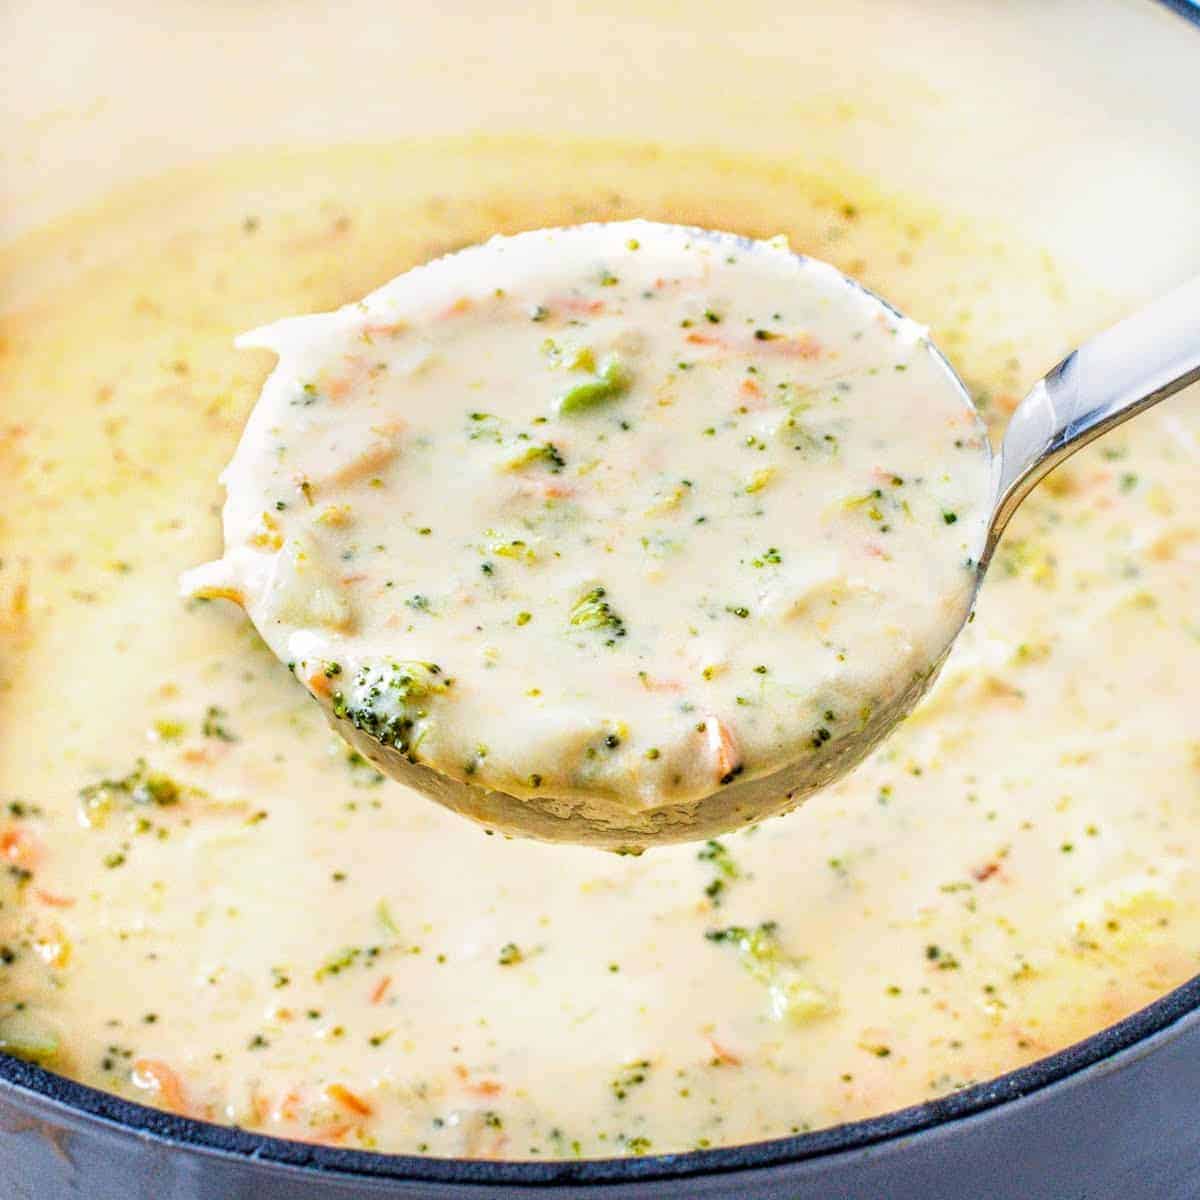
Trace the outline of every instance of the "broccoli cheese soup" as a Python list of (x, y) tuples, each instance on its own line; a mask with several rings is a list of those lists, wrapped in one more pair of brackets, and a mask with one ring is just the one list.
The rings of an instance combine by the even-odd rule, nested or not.
[(638, 220), (502, 237), (410, 272), (338, 313), (286, 320), (240, 340), (281, 355), (226, 473), (225, 558), (185, 577), (189, 592), (242, 601), (263, 637), (370, 761), (497, 829), (624, 848), (719, 833), (787, 808), (858, 761), (894, 720), (895, 708), (921, 687), (962, 625), (972, 598), (992, 487), (989, 444), (977, 413), (922, 331), (829, 267), (775, 245)]
[[(1045, 1055), (1120, 1018), (1195, 973), (1200, 956), (1200, 523), (1200, 411), (1184, 394), (1078, 454), (1024, 505), (1002, 542), (976, 609), (928, 699), (874, 756), (799, 812), (738, 833), (628, 857), (489, 834), (384, 776), (331, 732), (320, 709), (233, 604), (178, 597), (179, 573), (221, 555), (219, 472), (229, 460), (276, 356), (232, 347), (234, 336), (288, 314), (337, 310), (416, 265), (496, 233), (643, 216), (770, 237), (832, 262), (931, 326), (994, 428), (1050, 362), (1120, 313), (1087, 287), (1067, 288), (1041, 253), (848, 179), (821, 180), (796, 167), (633, 147), (460, 141), (258, 156), (210, 164), (146, 184), (9, 248), (0, 362), (0, 1046), (81, 1081), (176, 1113), (326, 1145), (439, 1155), (526, 1158), (643, 1154), (743, 1142), (860, 1118), (947, 1093)], [(470, 412), (454, 413), (465, 470), (495, 469), (507, 489), (563, 482), (620, 407), (560, 419), (553, 406), (568, 387), (603, 378), (604, 345), (592, 372), (548, 365), (545, 403), (520, 424), (491, 398), (470, 406), (524, 430), (562, 451), (564, 471), (543, 459), (505, 471), (509, 442), (470, 441)], [(460, 550), (454, 567), (514, 589), (512, 640), (557, 619), (534, 595), (532, 566), (491, 551)], [(629, 634), (593, 660), (613, 664), (643, 629), (632, 596), (596, 576)], [(722, 609), (758, 601), (756, 592), (722, 594), (716, 628), (732, 635), (744, 620)], [(740, 682), (705, 681), (700, 657), (686, 687), (758, 698)], [(667, 476), (632, 496), (639, 512), (674, 495)], [(743, 569), (750, 589), (797, 566), (787, 560)], [(787, 548), (782, 520), (754, 542), (753, 556)], [(748, 481), (758, 454), (718, 430)], [(291, 490), (280, 518), (311, 520), (306, 500)], [(553, 670), (531, 669), (527, 688), (561, 688)], [(345, 572), (377, 569), (365, 544)], [(765, 416), (730, 410), (749, 437)], [(495, 522), (496, 543), (535, 539)], [(837, 520), (877, 524), (868, 511), (838, 509)], [(434, 614), (401, 604), (406, 623), (434, 622)], [(318, 528), (340, 555), (351, 535)], [(545, 332), (567, 352), (572, 326)], [(697, 311), (695, 330), (729, 332)], [(680, 511), (706, 515), (685, 491)]]

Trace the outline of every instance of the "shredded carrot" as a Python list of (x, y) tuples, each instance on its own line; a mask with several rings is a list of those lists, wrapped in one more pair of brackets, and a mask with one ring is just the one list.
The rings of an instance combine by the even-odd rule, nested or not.
[(161, 1060), (147, 1059), (139, 1059), (134, 1063), (132, 1078), (135, 1085), (144, 1089), (154, 1091), (162, 1105), (169, 1111), (178, 1115), (188, 1115), (190, 1111), (181, 1079), (175, 1071)]
[(574, 494), (575, 489), (572, 485), (557, 482), (542, 480), (522, 480), (517, 484), (515, 494), (521, 496), (533, 498), (560, 499), (566, 498)]
[(983, 882), (999, 872), (1000, 868), (997, 862), (992, 861), (973, 869), (971, 873), (974, 879), (978, 882)]
[(477, 1133), (470, 1136), (464, 1149), (467, 1157), (479, 1159), (499, 1159), (509, 1143), (508, 1135), (502, 1132), (496, 1132), (488, 1141), (486, 1147), (480, 1144), (481, 1140)]
[(40, 901), (52, 907), (61, 908), (68, 908), (74, 906), (76, 902), (74, 898), (59, 896), (41, 889), (35, 889), (35, 895)]
[(732, 1066), (741, 1066), (743, 1059), (711, 1037), (707, 1039), (712, 1050), (714, 1058), (722, 1064)]
[(472, 306), (472, 301), (466, 297), (462, 297), (440, 313), (437, 319), (443, 320), (452, 318), (463, 315), (471, 310)]
[(301, 1141), (325, 1144), (336, 1144), (341, 1142), (344, 1138), (354, 1127), (354, 1122), (335, 1122), (309, 1130), (299, 1130), (289, 1135)]
[(326, 1095), (332, 1100), (360, 1116), (365, 1117), (371, 1116), (374, 1111), (370, 1104), (340, 1083), (328, 1084), (325, 1089)]
[(651, 678), (647, 675), (643, 675), (639, 678), (645, 689), (652, 692), (678, 693), (685, 690), (685, 684), (681, 681), (669, 679), (663, 680), (658, 680)]
[(729, 782), (739, 772), (742, 762), (739, 748), (732, 731), (723, 721), (715, 717), (707, 717), (705, 724), (710, 749), (715, 759), (716, 775), (720, 782)]
[(743, 394), (749, 397), (759, 398), (764, 394), (761, 387), (754, 379), (745, 379), (742, 383), (740, 389)]
[(502, 1084), (493, 1080), (484, 1080), (477, 1083), (471, 1084), (467, 1086), (467, 1090), (474, 1095), (483, 1096), (494, 1096), (500, 1094), (504, 1089)]
[(302, 1101), (299, 1093), (293, 1090), (285, 1095), (278, 1109), (280, 1115), (284, 1120), (291, 1121), (297, 1120), (298, 1114), (298, 1107)]
[(318, 671), (309, 676), (307, 680), (310, 692), (317, 696), (327, 698), (331, 695), (332, 685), (330, 677), (326, 675), (324, 671)]
[(379, 1004), (385, 996), (389, 988), (392, 981), (391, 976), (385, 976), (378, 981), (372, 990), (369, 1001), (373, 1004)]
[(41, 859), (42, 851), (38, 839), (29, 831), (13, 827), (0, 834), (0, 856), (19, 867), (30, 869)]
[(369, 336), (379, 335), (390, 336), (396, 336), (406, 331), (408, 327), (406, 323), (401, 321), (390, 323), (368, 323), (363, 326), (362, 332)]
[(589, 300), (582, 297), (569, 297), (554, 299), (550, 305), (551, 309), (560, 309), (573, 314), (597, 315), (605, 311), (606, 305), (604, 301), (599, 299)]
[(823, 351), (821, 344), (810, 335), (804, 334), (791, 338), (782, 338), (764, 343), (767, 352), (790, 358), (798, 358), (809, 360), (819, 358)]
[(375, 442), (331, 473), (326, 481), (341, 485), (355, 483), (386, 466), (397, 454), (397, 448), (392, 440), (381, 440)]

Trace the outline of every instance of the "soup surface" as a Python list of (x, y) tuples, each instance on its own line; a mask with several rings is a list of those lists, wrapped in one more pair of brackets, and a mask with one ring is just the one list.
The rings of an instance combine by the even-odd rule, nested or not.
[(786, 810), (861, 758), (942, 658), (972, 602), (992, 487), (990, 451), (981, 421), (921, 329), (830, 269), (777, 245), (634, 220), (532, 232), (443, 257), (332, 313), (286, 319), (238, 341), (280, 354), (223, 480), (225, 556), (185, 576), (186, 593), (242, 603), (267, 643), (319, 700), (339, 731), (381, 770), (500, 830), (625, 849), (716, 834)]
[(1031, 380), (1079, 337), (1117, 314), (1090, 291), (1068, 292), (1042, 255), (846, 181), (711, 156), (515, 143), (332, 150), (221, 163), (156, 182), (15, 246), (3, 261), (10, 294), (0, 347), (0, 799), (0, 1042), (78, 1079), (158, 1106), (285, 1136), (380, 1150), (520, 1158), (657, 1152), (759, 1139), (879, 1113), (991, 1077), (1107, 1025), (1194, 973), (1200, 960), (1200, 521), (1200, 412), (1182, 395), (1076, 457), (1022, 509), (1002, 544), (970, 624), (926, 704), (869, 762), (799, 813), (708, 844), (672, 846), (633, 859), (488, 835), (379, 775), (328, 730), (320, 712), (232, 605), (180, 601), (177, 574), (220, 552), (218, 472), (230, 456), (273, 357), (233, 350), (233, 335), (287, 313), (336, 308), (426, 258), (503, 230), (639, 215), (772, 236), (834, 262), (930, 325), (998, 426)]

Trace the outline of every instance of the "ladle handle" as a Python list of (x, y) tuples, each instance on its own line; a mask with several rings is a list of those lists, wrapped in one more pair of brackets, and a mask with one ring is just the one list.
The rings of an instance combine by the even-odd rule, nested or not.
[(1200, 378), (1200, 280), (1198, 276), (1084, 344), (1066, 357), (1032, 388), (1013, 414), (1003, 439), (997, 494), (980, 568), (985, 568), (1011, 516), (1033, 488), (1068, 456), (1114, 427)]

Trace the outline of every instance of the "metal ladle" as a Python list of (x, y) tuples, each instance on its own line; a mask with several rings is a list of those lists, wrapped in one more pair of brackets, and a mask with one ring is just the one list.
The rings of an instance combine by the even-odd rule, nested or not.
[(1038, 483), (1073, 453), (1132, 417), (1200, 379), (1200, 280), (1198, 276), (1072, 351), (1032, 388), (1013, 414), (1003, 438), (996, 495), (979, 568), (980, 583), (1011, 516)]
[[(995, 497), (974, 585), (978, 593), (1000, 538), (1016, 510), (1037, 484), (1075, 452), (1122, 423), (1200, 378), (1200, 280), (1198, 276), (1072, 351), (1032, 388), (1016, 409), (1005, 432), (996, 469)], [(675, 819), (656, 828), (604, 829), (554, 828), (573, 825), (524, 811), (520, 831), (553, 840), (582, 841), (612, 849), (639, 851), (647, 845), (709, 837), (748, 822), (788, 811), (815, 791), (837, 780), (864, 759), (912, 710), (934, 682), (956, 638), (951, 638), (940, 657), (910, 687), (877, 710), (861, 730), (842, 739), (827, 759), (818, 778), (809, 768), (786, 767), (765, 776), (737, 781), (701, 801), (684, 820)], [(421, 789), (438, 795), (440, 801), (481, 821), (510, 826), (515, 798), (447, 781), (430, 772)]]
[[(961, 628), (952, 629), (940, 650), (895, 692), (865, 707), (861, 726), (821, 742), (820, 754), (804, 753), (765, 774), (728, 778), (698, 800), (630, 810), (616, 804), (592, 809), (539, 791), (535, 799), (518, 797), (447, 773), (346, 720), (330, 705), (325, 709), (335, 729), (387, 774), (492, 829), (553, 841), (575, 842), (632, 853), (651, 845), (707, 838), (793, 809), (809, 795), (844, 776), (903, 720), (931, 687)], [(1200, 377), (1200, 278), (1196, 278), (1074, 350), (1038, 382), (1015, 410), (993, 466), (993, 504), (980, 542), (969, 599), (973, 602), (1005, 528), (1022, 501), (1045, 476), (1081, 447)], [(674, 232), (735, 244), (745, 252), (763, 245), (711, 230), (687, 229)], [(943, 356), (938, 355), (949, 382), (958, 389), (964, 408), (972, 407), (969, 393)], [(862, 292), (861, 285), (841, 275), (844, 287)], [(961, 606), (964, 621), (970, 606)]]

